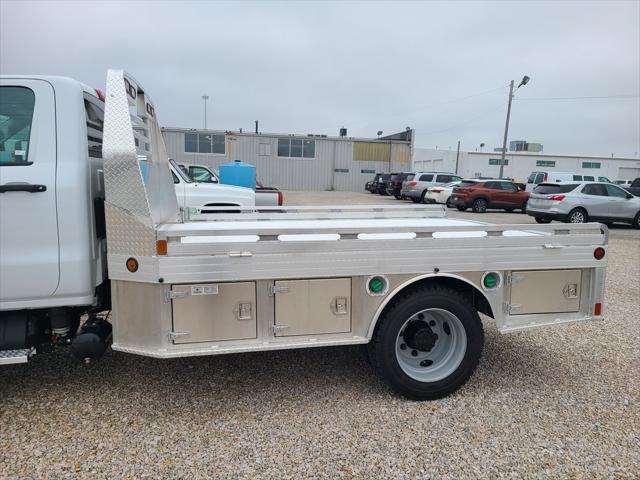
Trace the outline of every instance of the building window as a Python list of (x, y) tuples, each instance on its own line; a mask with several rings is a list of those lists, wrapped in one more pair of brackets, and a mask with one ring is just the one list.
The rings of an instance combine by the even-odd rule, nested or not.
[(339, 173), (349, 173), (349, 169), (341, 168), (336, 168), (335, 167), (334, 172)]
[(185, 133), (185, 153), (225, 154), (225, 135), (220, 135), (205, 133)]
[(376, 172), (376, 170), (370, 169), (362, 169), (360, 170), (362, 174), (375, 174)]
[(315, 140), (306, 140), (294, 138), (278, 138), (278, 157), (305, 158), (315, 158)]
[(536, 166), (541, 167), (554, 167), (556, 166), (556, 162), (555, 161), (543, 160), (537, 160), (536, 162)]
[(601, 167), (601, 163), (599, 162), (582, 162), (582, 168), (598, 169)]
[[(501, 163), (501, 159), (489, 159), (489, 165), (500, 165)], [(504, 163), (504, 165), (508, 165), (509, 163), (509, 159), (505, 158)]]
[(259, 150), (258, 154), (261, 156), (271, 156), (272, 154), (272, 144), (270, 143), (260, 143), (259, 146)]

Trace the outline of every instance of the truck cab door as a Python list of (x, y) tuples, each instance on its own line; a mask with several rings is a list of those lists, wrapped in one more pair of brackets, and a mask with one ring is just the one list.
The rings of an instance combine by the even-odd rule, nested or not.
[(56, 107), (53, 87), (47, 81), (34, 79), (2, 79), (0, 83), (0, 302), (7, 302), (48, 297), (57, 290), (59, 279), (59, 248), (56, 197)]

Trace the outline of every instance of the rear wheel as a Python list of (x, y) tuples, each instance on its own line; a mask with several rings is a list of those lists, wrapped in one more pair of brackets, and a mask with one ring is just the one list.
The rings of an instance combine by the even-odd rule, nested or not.
[(511, 213), (515, 210), (512, 208), (506, 208), (505, 211), (509, 213)]
[(400, 195), (395, 195), (395, 197), (397, 200), (401, 200), (402, 198), (402, 196)]
[(632, 224), (633, 228), (638, 229), (640, 229), (640, 213), (639, 211), (636, 215)]
[(411, 200), (415, 203), (420, 203), (421, 201), (421, 199), (419, 198), (411, 197)]
[(547, 218), (539, 217), (535, 217), (535, 221), (539, 224), (547, 224), (551, 222), (551, 220)]
[(585, 223), (588, 221), (588, 217), (587, 213), (584, 209), (580, 208), (576, 208), (571, 210), (567, 217), (565, 223)]
[(420, 200), (421, 203), (427, 203), (425, 199), (427, 191), (426, 190), (422, 192)]
[(528, 200), (525, 200), (521, 207), (521, 212), (524, 214), (526, 214), (527, 204), (528, 204)]
[(485, 213), (487, 209), (488, 205), (486, 200), (481, 198), (479, 198), (474, 201), (472, 205), (472, 210), (476, 213)]
[(448, 208), (452, 208), (453, 206), (453, 204), (451, 200), (451, 197), (448, 197), (446, 201), (446, 205)]
[(484, 341), (483, 327), (477, 312), (464, 296), (450, 289), (420, 287), (398, 296), (385, 311), (379, 321), (369, 347), (370, 358), (376, 372), (386, 384), (407, 397), (418, 400), (430, 400), (445, 397), (460, 388), (472, 375), (480, 360)]
[(460, 211), (462, 212), (466, 210), (466, 207), (462, 206), (457, 206), (456, 208)]

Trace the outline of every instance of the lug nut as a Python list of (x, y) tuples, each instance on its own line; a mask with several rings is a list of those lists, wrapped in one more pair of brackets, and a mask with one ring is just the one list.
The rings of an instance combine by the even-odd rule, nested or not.
[(429, 323), (429, 325), (433, 327), (434, 326), (436, 326), (436, 322), (433, 320), (432, 319)]
[(411, 355), (415, 357), (416, 356), (418, 355), (417, 349), (416, 351), (415, 349), (411, 351)]
[(400, 345), (400, 349), (402, 350), (406, 350), (407, 346), (407, 345), (403, 343), (403, 344)]
[(424, 360), (420, 362), (420, 366), (425, 367), (431, 366), (433, 364), (433, 360), (427, 359)]

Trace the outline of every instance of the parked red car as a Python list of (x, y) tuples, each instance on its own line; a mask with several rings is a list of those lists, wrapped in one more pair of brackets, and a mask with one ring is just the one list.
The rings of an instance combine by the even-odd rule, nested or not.
[(526, 205), (529, 198), (529, 192), (524, 191), (518, 187), (515, 183), (503, 180), (464, 180), (452, 190), (451, 203), (461, 211), (471, 208), (475, 213), (483, 213), (488, 209), (503, 209), (509, 212), (519, 208), (524, 214), (526, 210)]

